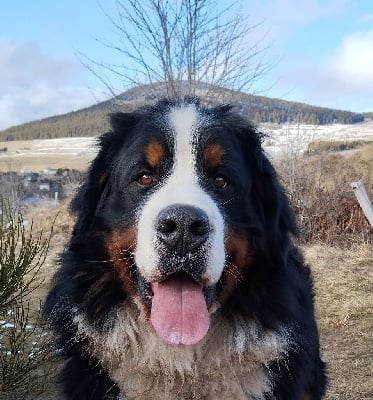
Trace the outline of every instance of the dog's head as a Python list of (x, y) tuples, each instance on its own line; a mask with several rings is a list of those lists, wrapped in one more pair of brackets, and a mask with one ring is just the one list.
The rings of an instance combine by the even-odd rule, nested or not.
[[(268, 251), (281, 258), (279, 249), (292, 227), (287, 206), (273, 170), (261, 149), (260, 136), (251, 124), (225, 106), (209, 109), (201, 107), (196, 100), (164, 101), (130, 114), (118, 113), (111, 116), (112, 131), (101, 137), (100, 150), (90, 169), (86, 180), (73, 202), (73, 210), (79, 212), (71, 247), (78, 251), (78, 247), (73, 245), (75, 236), (81, 244), (83, 238), (95, 237), (95, 247), (103, 246), (108, 264), (107, 269), (112, 268), (119, 287), (149, 314), (154, 328), (163, 341), (172, 344), (194, 344), (203, 338), (208, 330), (210, 315), (231, 298), (234, 291), (247, 278), (257, 253)], [(106, 271), (101, 280), (102, 286), (108, 285), (109, 278)]]

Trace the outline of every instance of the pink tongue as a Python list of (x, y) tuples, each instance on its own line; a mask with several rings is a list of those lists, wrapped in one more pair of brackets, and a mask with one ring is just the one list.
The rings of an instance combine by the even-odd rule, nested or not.
[(192, 345), (203, 339), (209, 328), (209, 315), (201, 286), (191, 279), (184, 278), (180, 277), (172, 277), (161, 283), (154, 283), (152, 287), (154, 295), (152, 300), (151, 317), (151, 321), (155, 330), (162, 340), (168, 344), (173, 345)]

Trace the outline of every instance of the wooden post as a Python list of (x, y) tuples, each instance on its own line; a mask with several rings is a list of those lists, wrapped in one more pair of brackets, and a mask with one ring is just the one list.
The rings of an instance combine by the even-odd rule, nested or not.
[(373, 206), (369, 198), (364, 185), (363, 183), (360, 179), (359, 181), (351, 183), (351, 187), (352, 187), (359, 203), (363, 211), (371, 226), (373, 227)]

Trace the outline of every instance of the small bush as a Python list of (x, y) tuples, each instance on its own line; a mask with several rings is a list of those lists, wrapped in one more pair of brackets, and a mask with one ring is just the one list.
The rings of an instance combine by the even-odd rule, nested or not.
[(1, 202), (0, 229), (0, 399), (13, 400), (34, 399), (44, 391), (45, 379), (50, 373), (48, 366), (52, 353), (47, 334), (44, 330), (40, 315), (40, 306), (36, 309), (31, 309), (30, 304), (31, 295), (40, 283), (38, 274), (47, 254), (49, 243), (49, 237), (45, 238), (42, 234), (33, 236), (32, 228), (26, 231), (22, 214)]
[(299, 157), (293, 160), (282, 159), (278, 164), (278, 168), (281, 178), (289, 196), (296, 214), (301, 231), (301, 237), (303, 241), (312, 242), (319, 241), (329, 244), (336, 244), (349, 247), (356, 242), (367, 243), (373, 243), (373, 231), (368, 222), (356, 199), (350, 184), (362, 178), (369, 196), (373, 197), (373, 145), (369, 145), (350, 155), (330, 154), (324, 153), (319, 155)]
[(341, 141), (335, 140), (336, 141), (330, 140), (319, 140), (317, 141), (312, 141), (308, 144), (307, 149), (307, 153), (312, 154), (324, 152), (336, 152), (356, 149), (360, 148), (366, 145), (372, 144), (372, 141), (362, 140), (353, 140), (349, 141), (345, 140)]

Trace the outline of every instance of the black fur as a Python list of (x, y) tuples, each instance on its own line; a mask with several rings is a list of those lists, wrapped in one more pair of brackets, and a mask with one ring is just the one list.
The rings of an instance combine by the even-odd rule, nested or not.
[[(270, 398), (280, 400), (318, 400), (323, 396), (326, 383), (324, 364), (320, 359), (318, 335), (314, 316), (312, 282), (309, 270), (297, 248), (291, 242), (291, 236), (296, 235), (295, 221), (287, 199), (279, 183), (274, 169), (261, 149), (261, 136), (249, 122), (231, 111), (231, 107), (224, 106), (211, 109), (200, 109), (209, 119), (206, 136), (201, 136), (201, 146), (214, 137), (226, 150), (231, 163), (224, 173), (230, 174), (231, 184), (226, 191), (218, 193), (211, 190), (207, 177), (201, 179), (201, 184), (219, 205), (228, 224), (249, 240), (254, 256), (249, 268), (244, 269), (235, 289), (218, 311), (226, 320), (233, 321), (238, 316), (246, 320), (256, 318), (264, 329), (276, 329), (279, 325), (292, 326), (296, 345), (291, 350), (288, 358), (273, 363), (267, 367), (272, 371), (274, 392)], [(73, 319), (73, 309), (84, 313), (94, 330), (110, 329), (110, 313), (119, 305), (131, 300), (131, 294), (124, 290), (121, 278), (115, 270), (107, 267), (108, 255), (105, 246), (108, 235), (115, 230), (132, 224), (136, 207), (148, 194), (133, 184), (135, 172), (142, 168), (137, 157), (146, 141), (154, 137), (164, 145), (165, 161), (159, 175), (165, 174), (171, 162), (172, 143), (165, 139), (161, 117), (168, 108), (179, 103), (171, 101), (163, 101), (154, 106), (145, 108), (131, 114), (114, 114), (111, 118), (112, 130), (100, 138), (100, 150), (72, 204), (72, 209), (78, 218), (67, 250), (62, 257), (62, 266), (56, 275), (45, 305), (45, 312), (68, 361), (62, 372), (61, 378), (66, 398), (70, 400), (92, 400), (119, 399), (119, 391), (99, 362), (86, 354), (84, 338), (80, 343), (76, 338), (76, 329)], [(130, 278), (135, 288), (141, 284), (131, 254), (126, 254), (131, 263)], [(216, 289), (217, 294), (224, 289), (221, 282)], [(148, 191), (157, 190), (151, 187)]]

